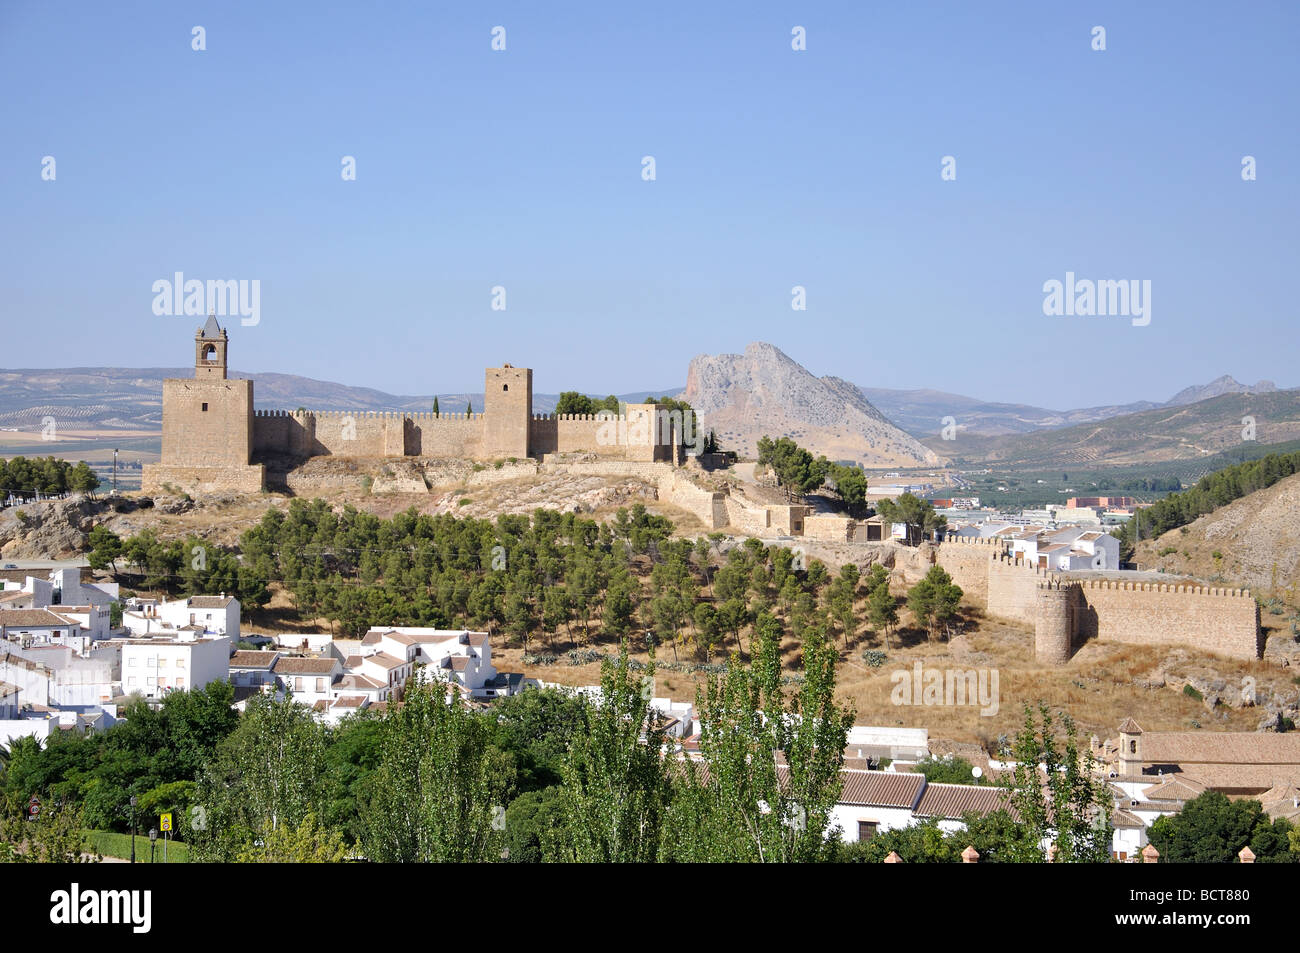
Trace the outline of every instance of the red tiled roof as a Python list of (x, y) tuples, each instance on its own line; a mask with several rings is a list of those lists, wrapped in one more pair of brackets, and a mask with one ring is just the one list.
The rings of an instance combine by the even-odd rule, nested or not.
[(76, 625), (73, 621), (67, 620), (45, 609), (13, 609), (0, 612), (0, 626), (15, 627), (42, 627)]
[(914, 812), (919, 816), (959, 820), (969, 811), (984, 815), (1008, 806), (1006, 791), (1000, 787), (956, 784), (935, 783), (927, 785)]
[(210, 608), (214, 609), (221, 608), (226, 608), (235, 598), (231, 596), (192, 596), (187, 601), (187, 606), (191, 608)]
[(273, 664), (279, 653), (272, 651), (240, 650), (234, 653), (229, 660), (229, 668), (268, 668)]
[(320, 658), (286, 657), (282, 656), (276, 662), (273, 670), (278, 675), (328, 675), (334, 672), (337, 662), (334, 658)]
[(848, 769), (841, 772), (844, 783), (839, 803), (883, 807), (912, 808), (916, 805), (926, 779), (920, 774)]

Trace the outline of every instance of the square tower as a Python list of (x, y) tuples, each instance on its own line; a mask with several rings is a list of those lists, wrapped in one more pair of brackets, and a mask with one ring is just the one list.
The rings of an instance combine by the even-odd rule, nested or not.
[(485, 390), (483, 434), (483, 455), (490, 459), (505, 457), (528, 458), (530, 449), (529, 436), (532, 414), (532, 370), (528, 368), (516, 368), (508, 363), (498, 368), (487, 368), (485, 372)]
[(227, 378), (227, 332), (210, 316), (205, 327), (196, 333), (196, 361), (193, 379), (166, 379), (163, 388), (163, 424), (162, 463), (177, 466), (247, 466), (251, 460), (254, 407), (252, 380)]

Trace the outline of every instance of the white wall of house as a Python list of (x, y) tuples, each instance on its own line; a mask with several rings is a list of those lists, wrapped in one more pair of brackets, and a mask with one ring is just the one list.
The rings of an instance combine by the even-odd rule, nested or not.
[(137, 691), (146, 698), (160, 698), (168, 689), (185, 690), (200, 689), (212, 681), (229, 679), (230, 638), (217, 637), (188, 641), (155, 639), (122, 641), (122, 689), (127, 695)]
[(877, 834), (910, 826), (915, 821), (911, 808), (884, 807), (842, 804), (836, 804), (832, 810), (828, 825), (831, 830), (839, 828), (844, 842), (857, 842), (859, 838), (859, 822), (875, 822)]
[(238, 600), (232, 598), (224, 608), (209, 608), (192, 606), (190, 598), (162, 602), (139, 611), (128, 611), (123, 613), (123, 624), (135, 635), (169, 635), (186, 626), (193, 624), (203, 626), (205, 635), (228, 636), (233, 644), (238, 643), (240, 630), (240, 606)]

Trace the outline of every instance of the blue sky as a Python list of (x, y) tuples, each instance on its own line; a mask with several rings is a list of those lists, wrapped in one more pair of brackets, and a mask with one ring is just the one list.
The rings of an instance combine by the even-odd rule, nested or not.
[[(403, 393), (479, 391), (484, 365), (532, 365), (537, 391), (621, 392), (684, 383), (689, 358), (769, 340), (811, 370), (875, 387), (924, 387), (1059, 408), (1165, 397), (1224, 373), (1298, 386), (1295, 282), (1300, 196), (1296, 3), (1188, 4), (374, 3), (323, 10), (313, 3), (0, 3), (0, 319), (39, 333), (4, 336), (0, 367), (187, 365), (196, 319), (152, 314), (152, 282), (172, 277), (261, 280), (261, 323), (231, 329), (232, 364), (241, 370), (287, 372)], [(1141, 328), (1122, 317), (1044, 317), (1042, 283), (1066, 275), (1152, 281), (1151, 324)], [(807, 312), (790, 309), (792, 286), (807, 288)], [(1256, 156), (1258, 180), (1242, 182), (1242, 156)], [(956, 156), (957, 180), (940, 180), (942, 156)], [(491, 311), (491, 288), (506, 287), (507, 311)], [(356, 156), (356, 181), (340, 178), (342, 155)], [(807, 29), (807, 51), (791, 51), (793, 26)], [(1091, 50), (1092, 26), (1106, 27), (1106, 51)], [(641, 180), (642, 156), (655, 156), (657, 180)], [(506, 51), (490, 49), (493, 26), (506, 27)], [(204, 26), (207, 50), (191, 50), (192, 26)], [(55, 181), (40, 178), (45, 155), (57, 161)]]

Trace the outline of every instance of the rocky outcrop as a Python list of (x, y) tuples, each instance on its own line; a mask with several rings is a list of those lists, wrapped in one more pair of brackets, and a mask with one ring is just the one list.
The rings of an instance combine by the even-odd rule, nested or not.
[(869, 467), (935, 465), (941, 461), (937, 455), (887, 420), (863, 395), (856, 386), (836, 377), (818, 378), (769, 343), (755, 342), (747, 346), (744, 354), (699, 355), (690, 362), (686, 389), (681, 396), (699, 413), (704, 428), (715, 430), (723, 447), (753, 455), (760, 436), (788, 436), (807, 449), (833, 460), (856, 460)]

